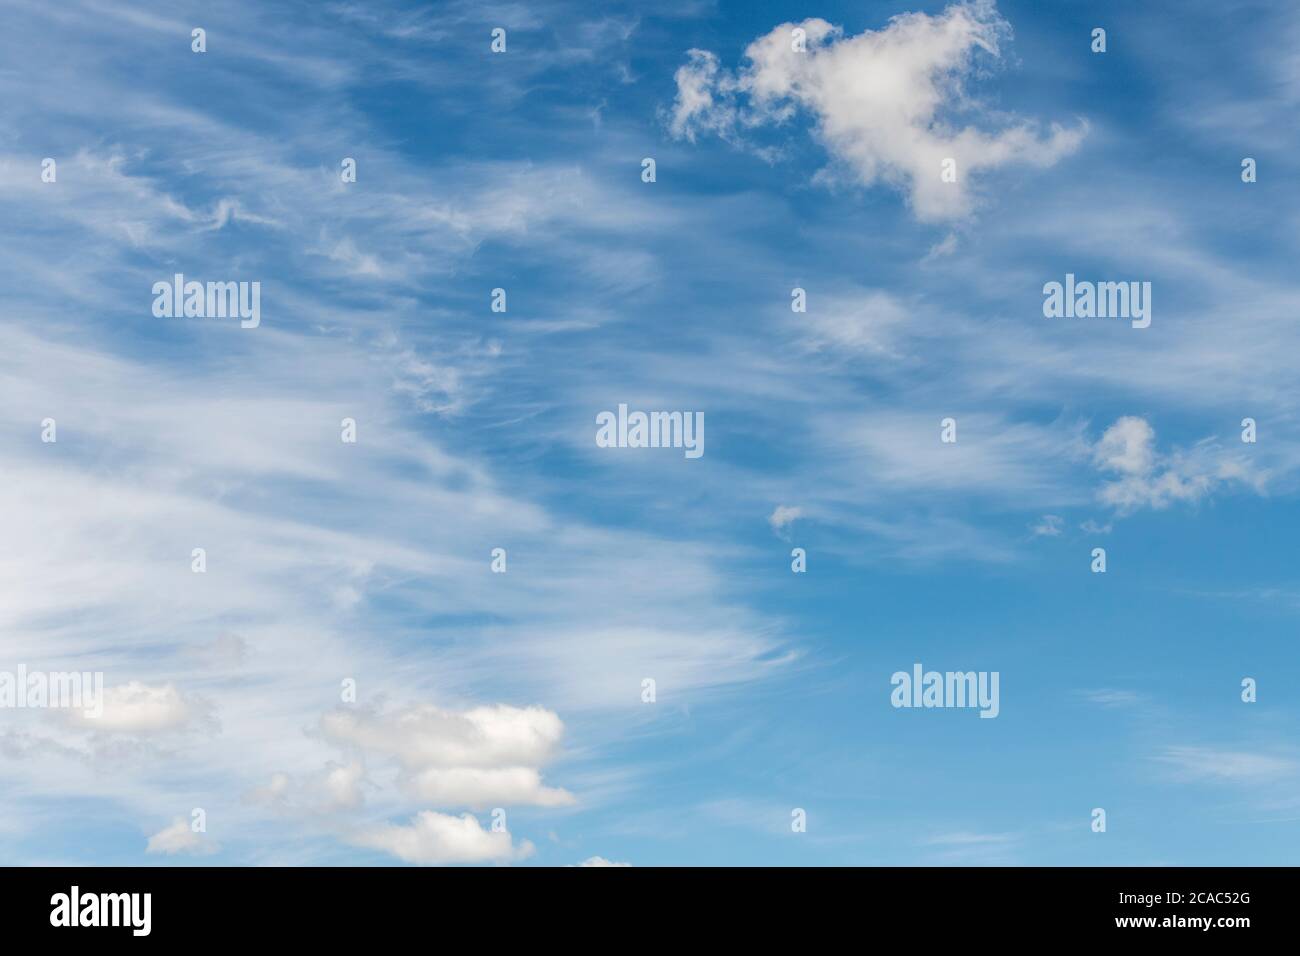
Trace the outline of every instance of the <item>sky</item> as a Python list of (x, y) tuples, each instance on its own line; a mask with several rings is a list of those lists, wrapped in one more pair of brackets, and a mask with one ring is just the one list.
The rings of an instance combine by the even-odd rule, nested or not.
[[(36, 865), (1293, 865), (1300, 840), (1300, 578), (1291, 555), (1300, 518), (1299, 193), (1300, 13), (1291, 3), (876, 2), (196, 3), (5, 0), (0, 45), (0, 509), (0, 672), (102, 673), (101, 715), (63, 706), (0, 706), (0, 862)], [(620, 407), (703, 415), (703, 450), (604, 446), (597, 420)], [(258, 319), (158, 314), (154, 284), (186, 281), (259, 283)], [(897, 707), (895, 674), (997, 674), (997, 708)], [(1048, 316), (1046, 286), (1068, 279), (1144, 287), (1147, 318)]]

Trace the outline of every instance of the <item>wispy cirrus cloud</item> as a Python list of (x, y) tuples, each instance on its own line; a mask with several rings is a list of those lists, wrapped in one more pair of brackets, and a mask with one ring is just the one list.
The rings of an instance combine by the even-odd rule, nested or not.
[(1262, 752), (1190, 746), (1176, 746), (1167, 748), (1155, 758), (1170, 767), (1181, 777), (1187, 780), (1245, 785), (1272, 783), (1293, 778), (1300, 772), (1300, 764), (1294, 757)]

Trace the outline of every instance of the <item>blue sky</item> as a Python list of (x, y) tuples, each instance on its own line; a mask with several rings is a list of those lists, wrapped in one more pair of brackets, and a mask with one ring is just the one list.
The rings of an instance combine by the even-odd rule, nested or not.
[[(1290, 864), (1300, 831), (1296, 630), (1300, 583), (1290, 559), (1300, 472), (1295, 106), (1300, 105), (1300, 17), (1285, 3), (997, 3), (511, 3), (57, 4), (10, 0), (0, 46), (3, 505), (0, 670), (102, 670), (108, 695), (98, 723), (55, 709), (0, 709), (0, 858), (9, 863), (158, 864)], [(261, 323), (153, 316), (151, 286), (179, 272), (197, 280), (261, 282)], [(890, 676), (918, 662), (933, 670), (999, 672), (1000, 711), (892, 708)], [(704, 412), (707, 451), (596, 447), (596, 415), (619, 407)], [(1044, 318), (1043, 285), (1065, 277), (1152, 283), (1152, 320)], [(937, 160), (953, 155), (958, 181), (942, 183)], [(810, 37), (802, 55), (788, 49), (796, 25)]]

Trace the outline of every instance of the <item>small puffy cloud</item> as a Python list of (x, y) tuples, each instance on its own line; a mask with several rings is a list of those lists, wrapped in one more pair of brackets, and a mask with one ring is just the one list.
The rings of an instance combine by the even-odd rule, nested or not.
[(337, 809), (352, 809), (362, 806), (363, 796), (359, 785), (364, 777), (364, 770), (360, 763), (354, 762), (346, 765), (332, 765), (327, 767), (324, 777), (323, 788), (328, 797), (330, 807)]
[(692, 48), (687, 55), (687, 62), (673, 74), (677, 89), (670, 126), (674, 135), (694, 142), (697, 131), (708, 130), (724, 135), (734, 120), (734, 110), (718, 102), (720, 98), (734, 90), (734, 82), (724, 76), (720, 84), (718, 58), (711, 52)]
[(1151, 425), (1143, 418), (1131, 416), (1126, 416), (1119, 419), (1107, 429), (1094, 449), (1094, 460), (1100, 467), (1128, 475), (1144, 475), (1151, 471), (1155, 461), (1154, 441), (1155, 433)]
[(1211, 442), (1201, 442), (1188, 453), (1161, 454), (1156, 448), (1155, 431), (1144, 418), (1126, 415), (1108, 427), (1093, 449), (1093, 461), (1098, 469), (1116, 475), (1113, 479), (1103, 483), (1098, 493), (1099, 500), (1123, 514), (1144, 507), (1162, 509), (1176, 502), (1197, 502), (1224, 481), (1248, 478), (1246, 468), (1220, 453)]
[[(980, 173), (1013, 163), (1049, 166), (1076, 149), (1086, 132), (1086, 123), (1067, 128), (1055, 123), (1045, 132), (1032, 121), (1009, 119), (988, 130), (959, 120), (979, 111), (966, 92), (967, 82), (978, 74), (981, 59), (996, 60), (1011, 29), (990, 0), (974, 0), (951, 5), (938, 14), (908, 13), (893, 17), (884, 28), (852, 36), (820, 18), (779, 25), (747, 46), (744, 66), (734, 74), (722, 67), (713, 52), (695, 49), (675, 74), (677, 93), (668, 121), (672, 134), (690, 140), (705, 131), (736, 142), (748, 129), (785, 123), (803, 110), (813, 118), (817, 137), (832, 156), (863, 184), (886, 183), (905, 192), (916, 216), (926, 222), (966, 217), (975, 203), (970, 181)], [(955, 160), (956, 180), (944, 182), (941, 172), (945, 160)], [(805, 48), (796, 50), (796, 31), (802, 31)]]
[(104, 693), (103, 714), (97, 718), (87, 717), (78, 711), (70, 712), (70, 718), (88, 729), (129, 734), (149, 734), (180, 730), (195, 724), (211, 721), (209, 704), (199, 699), (182, 694), (173, 684), (151, 685), (135, 681), (105, 689)]
[(778, 505), (769, 517), (768, 522), (772, 529), (777, 535), (785, 537), (791, 524), (804, 515), (800, 507), (794, 506)]
[(1049, 514), (1043, 516), (1038, 522), (1031, 527), (1031, 531), (1034, 536), (1046, 536), (1053, 537), (1058, 536), (1062, 533), (1063, 525), (1063, 520), (1058, 516)]
[(631, 864), (626, 862), (617, 862), (611, 861), (600, 856), (593, 856), (574, 866), (582, 868), (589, 867), (631, 867)]
[(149, 838), (146, 847), (146, 853), (170, 855), (183, 854), (202, 855), (216, 852), (218, 848), (214, 842), (208, 840), (204, 834), (194, 832), (188, 822), (182, 818), (177, 818), (171, 824)]
[(525, 839), (516, 848), (508, 831), (486, 831), (470, 813), (456, 816), (423, 810), (406, 826), (386, 824), (357, 831), (351, 841), (359, 846), (381, 850), (409, 863), (432, 865), (461, 863), (504, 862), (526, 858), (534, 852), (534, 846)]

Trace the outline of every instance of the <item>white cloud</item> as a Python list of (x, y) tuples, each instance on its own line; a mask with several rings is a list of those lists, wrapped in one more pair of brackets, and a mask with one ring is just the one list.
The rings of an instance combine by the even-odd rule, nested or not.
[(1125, 514), (1142, 507), (1162, 509), (1176, 502), (1195, 502), (1206, 496), (1221, 482), (1232, 479), (1246, 479), (1246, 467), (1217, 453), (1211, 442), (1201, 442), (1189, 453), (1160, 454), (1155, 447), (1155, 431), (1144, 418), (1125, 415), (1107, 429), (1093, 449), (1093, 462), (1100, 470), (1114, 472), (1118, 477), (1103, 484), (1098, 493), (1099, 500)]
[(1094, 457), (1099, 466), (1124, 474), (1141, 475), (1148, 473), (1154, 465), (1155, 457), (1153, 445), (1155, 434), (1149, 423), (1138, 417), (1127, 416), (1119, 419), (1107, 429), (1094, 449)]
[(932, 245), (923, 258), (923, 262), (930, 262), (951, 255), (959, 247), (959, 240), (956, 233), (949, 233), (940, 241)]
[(506, 705), (482, 706), (458, 713), (425, 704), (385, 715), (364, 711), (338, 710), (322, 718), (323, 730), (335, 740), (357, 744), (368, 750), (395, 755), (408, 767), (447, 766), (489, 767), (502, 765), (539, 764), (551, 757), (563, 733), (563, 724), (555, 713), (539, 707), (518, 708)]
[(785, 537), (787, 530), (792, 523), (803, 516), (803, 510), (799, 507), (795, 506), (777, 505), (769, 517), (768, 521), (774, 532), (780, 536)]
[(616, 862), (608, 860), (600, 856), (593, 856), (575, 865), (580, 868), (591, 867), (631, 867), (631, 864), (626, 862)]
[(539, 771), (530, 767), (478, 768), (455, 767), (451, 768), (430, 768), (417, 773), (411, 782), (412, 791), (421, 799), (440, 806), (464, 806), (473, 809), (481, 809), (496, 805), (529, 805), (552, 807), (572, 805), (576, 799), (566, 790), (543, 786)]
[(367, 779), (364, 765), (358, 759), (347, 763), (328, 762), (319, 770), (296, 776), (283, 772), (273, 773), (267, 785), (248, 790), (243, 797), (248, 803), (269, 807), (298, 816), (313, 814), (327, 815), (360, 809), (365, 803), (364, 785), (375, 787)]
[(361, 806), (364, 800), (360, 785), (364, 777), (364, 769), (360, 763), (354, 762), (346, 765), (333, 765), (327, 768), (324, 780), (324, 788), (329, 797), (331, 806), (340, 809), (353, 809)]
[(255, 803), (268, 804), (280, 803), (286, 800), (291, 792), (292, 782), (288, 774), (281, 772), (273, 774), (268, 784), (264, 787), (257, 788), (247, 793), (246, 798)]
[(173, 731), (210, 719), (206, 703), (184, 695), (172, 684), (150, 685), (136, 681), (105, 689), (103, 713), (99, 718), (88, 717), (79, 711), (69, 711), (69, 718), (89, 729), (132, 734), (146, 734)]
[(390, 714), (341, 710), (326, 715), (320, 722), (325, 735), (336, 743), (356, 746), (370, 753), (395, 757), (409, 773), (409, 788), (420, 800), (441, 806), (480, 809), (497, 805), (566, 806), (575, 800), (566, 790), (544, 786), (539, 768), (553, 758), (563, 732), (563, 724), (555, 713), (538, 707), (519, 708), (499, 704), (458, 712), (422, 705)]
[[(692, 139), (703, 130), (731, 139), (748, 128), (785, 122), (803, 108), (813, 116), (819, 141), (864, 184), (887, 183), (906, 192), (916, 217), (927, 222), (967, 216), (975, 201), (969, 183), (976, 174), (1012, 163), (1047, 166), (1076, 149), (1086, 131), (1086, 123), (1067, 129), (1056, 124), (1044, 135), (1034, 122), (1020, 120), (993, 131), (957, 123), (957, 114), (977, 111), (964, 84), (977, 74), (977, 53), (996, 60), (1010, 28), (989, 0), (953, 4), (939, 14), (909, 13), (895, 16), (884, 29), (847, 37), (841, 28), (820, 19), (781, 24), (746, 47), (747, 65), (734, 75), (721, 68), (714, 53), (691, 49), (687, 63), (676, 71), (677, 94), (668, 125), (675, 136)], [(943, 182), (940, 175), (944, 159), (956, 161), (956, 182)], [(793, 30), (806, 33), (806, 51), (794, 50)]]
[(352, 840), (356, 845), (385, 851), (409, 863), (424, 864), (438, 864), (502, 862), (526, 858), (534, 852), (534, 846), (525, 839), (516, 848), (508, 831), (488, 831), (469, 813), (459, 817), (430, 811), (417, 813), (410, 826), (385, 825), (364, 829), (354, 834)]
[(171, 855), (182, 854), (202, 855), (216, 852), (218, 846), (199, 833), (194, 832), (188, 822), (182, 818), (177, 818), (171, 824), (149, 838), (146, 847), (146, 853)]
[(1293, 777), (1300, 768), (1293, 759), (1265, 754), (1194, 747), (1170, 747), (1157, 757), (1159, 761), (1175, 766), (1186, 778), (1221, 782), (1250, 784), (1266, 782)]
[(1039, 497), (1061, 502), (1061, 476), (1056, 464), (1085, 455), (1089, 447), (1081, 425), (1059, 422), (1048, 425), (1009, 420), (991, 412), (961, 412), (955, 416), (958, 422), (958, 441), (947, 445), (938, 440), (940, 417), (912, 412), (855, 412), (845, 417), (827, 414), (816, 426), (824, 439), (857, 451), (851, 468), (877, 485), (895, 490), (956, 490), (1000, 496), (1023, 505)]
[(1059, 516), (1049, 514), (1043, 516), (1037, 523), (1031, 527), (1031, 531), (1034, 536), (1049, 536), (1053, 537), (1058, 536), (1062, 533), (1063, 521)]
[(907, 329), (907, 323), (912, 314), (910, 307), (891, 294), (878, 290), (871, 290), (853, 295), (820, 295), (807, 313), (796, 315), (804, 346), (813, 351), (828, 351), (832, 353), (847, 353), (855, 358), (861, 355), (899, 357), (897, 340)]
[(275, 220), (248, 212), (238, 200), (226, 197), (220, 200), (217, 204), (212, 214), (212, 222), (206, 229), (211, 230), (218, 230), (223, 228), (232, 221), (239, 223), (250, 223), (271, 226), (277, 225)]
[(1013, 833), (995, 833), (955, 832), (931, 836), (920, 841), (918, 845), (927, 846), (969, 846), (989, 844), (1004, 844), (1014, 842), (1020, 839), (1020, 835)]
[[(734, 112), (728, 108), (719, 108), (714, 95), (715, 88), (719, 86), (719, 60), (712, 52), (692, 48), (688, 53), (688, 63), (677, 70), (674, 75), (677, 91), (671, 122), (672, 132), (693, 142), (698, 130), (705, 129), (724, 135), (734, 118)], [(724, 93), (730, 90), (732, 82), (724, 76), (721, 81), (725, 88), (719, 92)]]
[(1119, 708), (1133, 706), (1142, 702), (1142, 697), (1135, 692), (1123, 690), (1102, 688), (1094, 690), (1082, 691), (1083, 696), (1090, 702), (1106, 708)]

